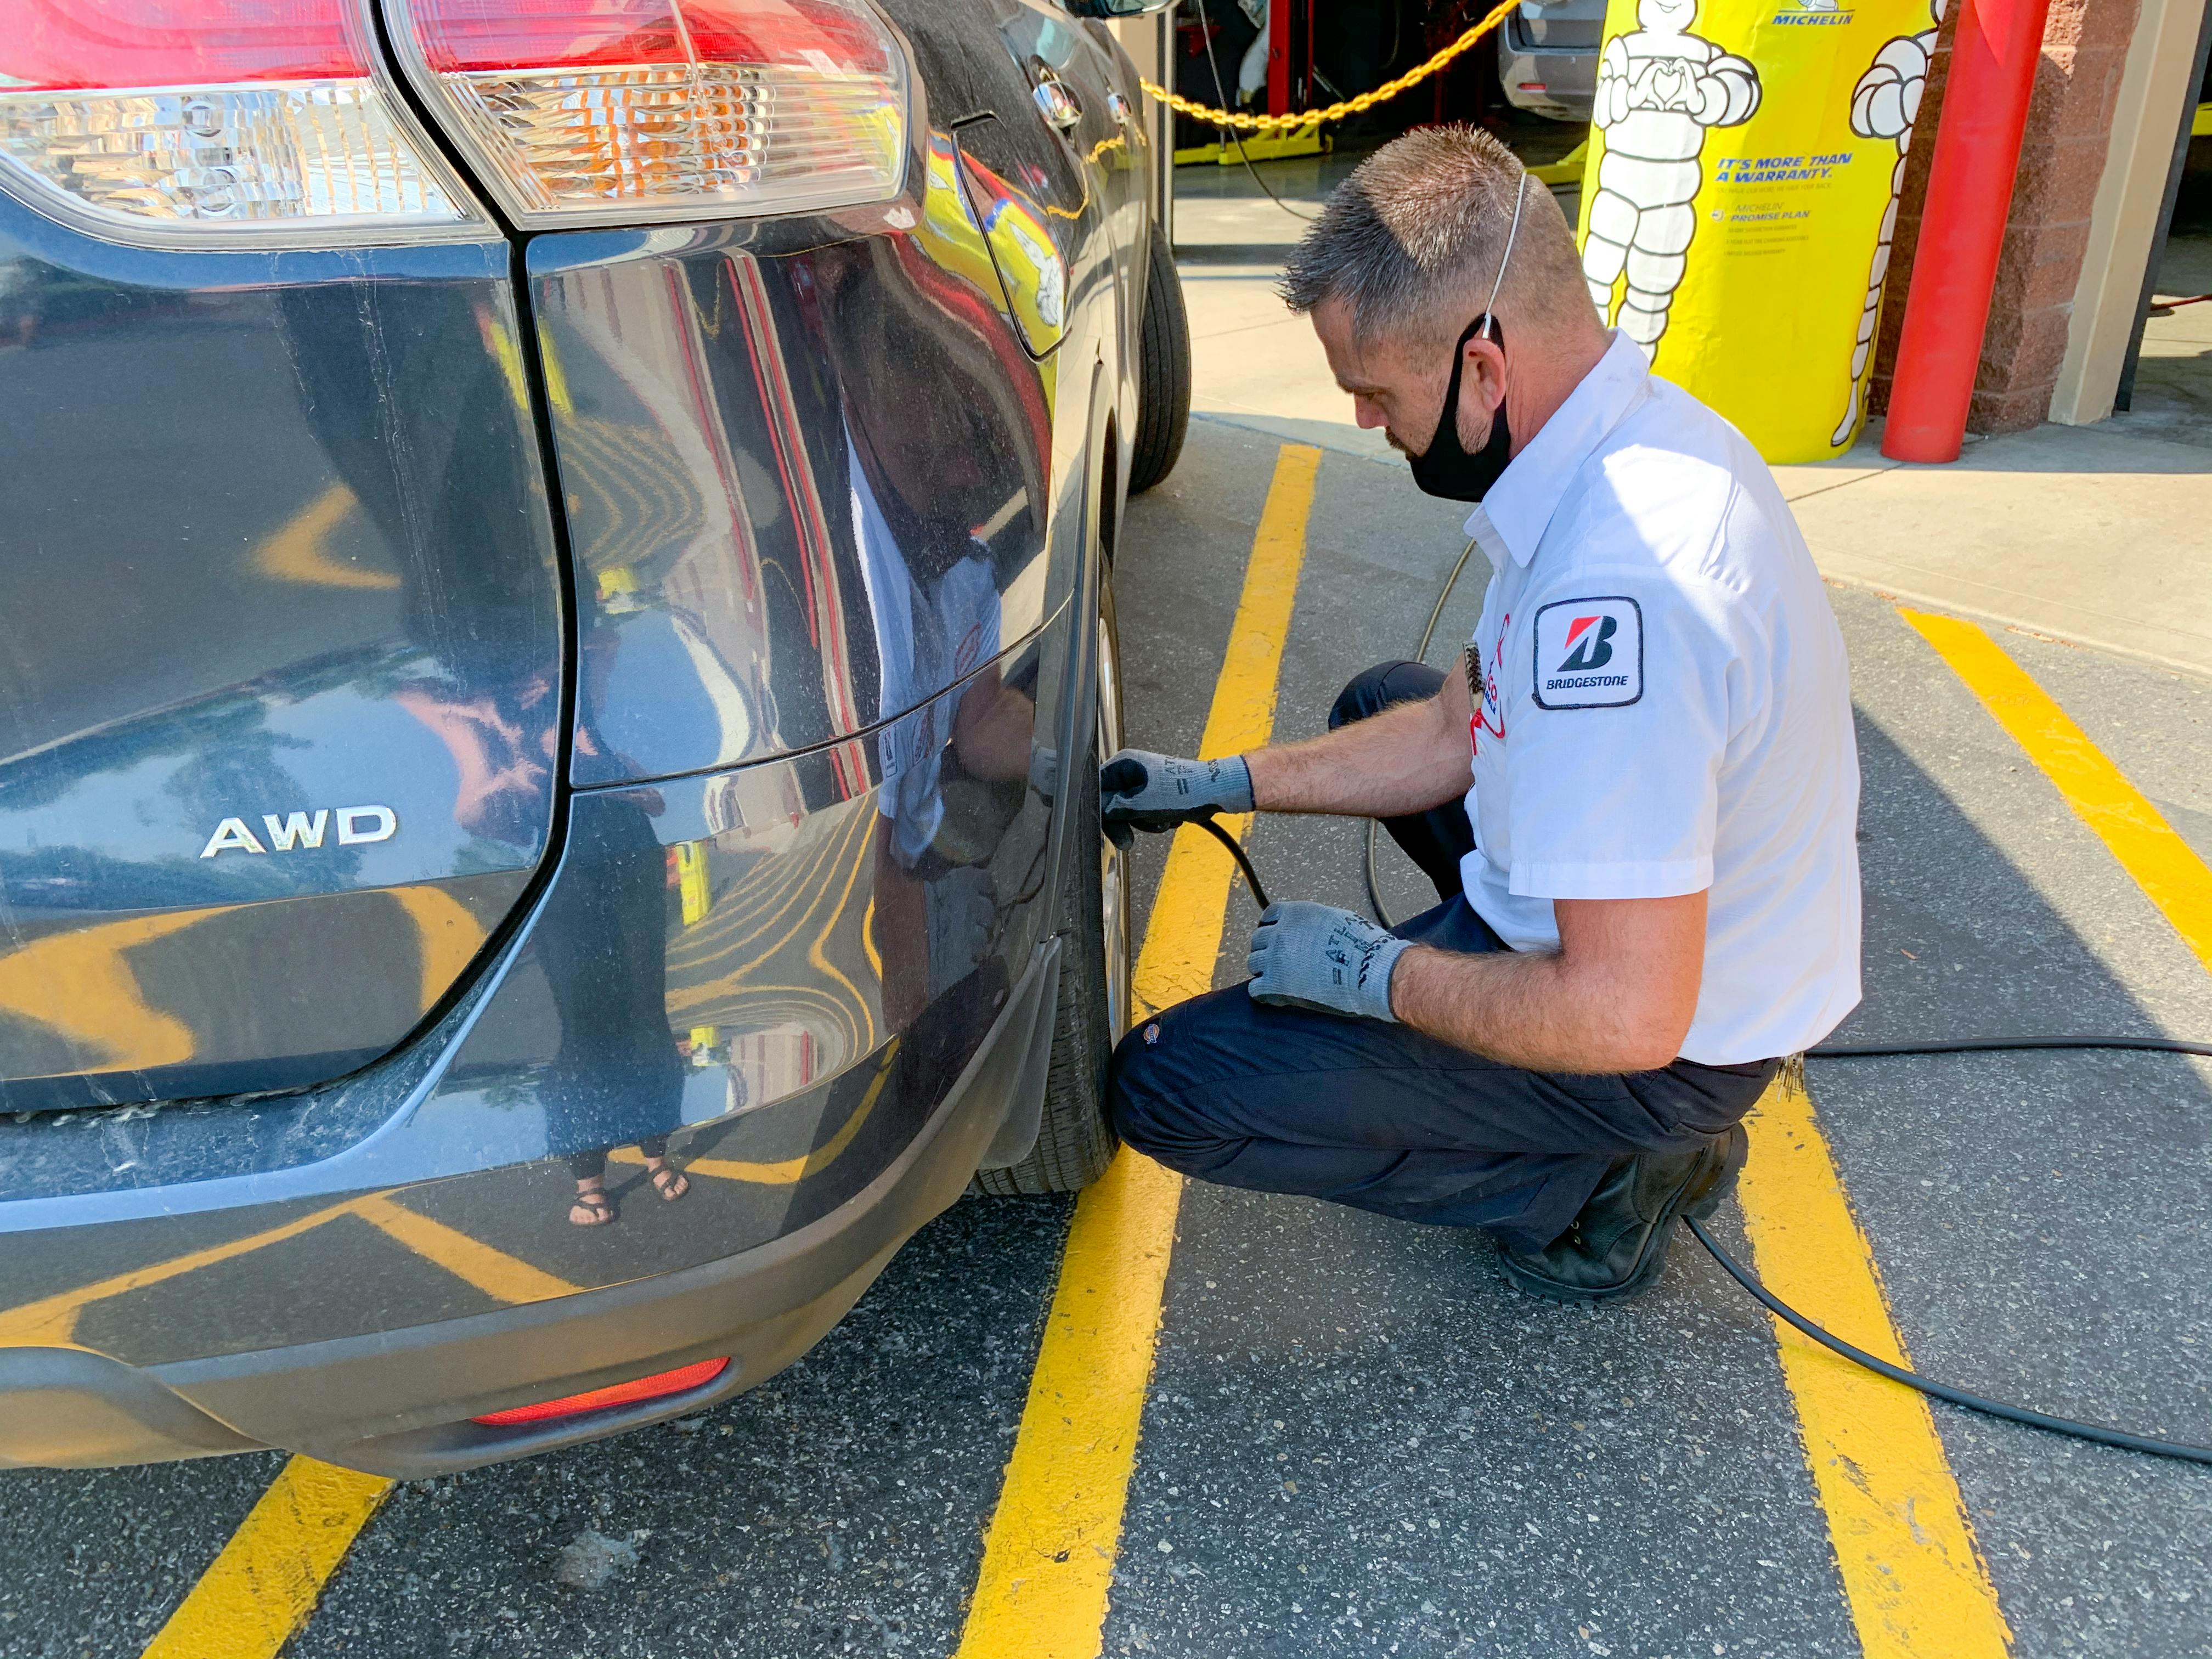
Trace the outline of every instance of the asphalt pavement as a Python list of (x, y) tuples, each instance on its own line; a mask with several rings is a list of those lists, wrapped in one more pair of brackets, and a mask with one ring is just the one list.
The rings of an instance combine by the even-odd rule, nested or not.
[[(1320, 1205), (1187, 1186), (1102, 1642), (1107, 1655), (1856, 1656), (1865, 1644), (1770, 1323), (1701, 1252), (1684, 1245), (1650, 1296), (1600, 1312), (1538, 1305), (1504, 1286), (1483, 1240)], [(399, 1487), (363, 1528), (289, 1655), (758, 1656), (953, 1653), (1030, 1383), (1073, 1201), (968, 1199), (923, 1231), (822, 1346), (768, 1384), (698, 1417), (533, 1461)], [(1810, 1089), (1906, 1351), (1930, 1373), (1997, 1395), (2185, 1438), (2212, 1438), (2212, 1065), (2174, 1057), (2081, 1054), (1812, 1062)], [(2212, 1038), (2205, 966), (2036, 763), (1888, 599), (1839, 587), (1832, 594), (1852, 657), (1864, 775), (1867, 1000), (1840, 1036), (1863, 1039), (2104, 1031)], [(1935, 1425), (2018, 1655), (2212, 1653), (2212, 1474), (1936, 1409)], [(272, 1454), (138, 1470), (0, 1473), (0, 1656), (137, 1655), (222, 1547), (283, 1462)], [(1170, 480), (1130, 507), (1116, 574), (1132, 744), (1188, 753), (1202, 731), (1282, 434), (1205, 416)], [(1462, 543), (1457, 508), (1417, 495), (1399, 462), (1334, 449), (1322, 457), (1275, 716), (1279, 735), (1317, 732), (1342, 682), (1369, 663), (1406, 654)], [(2212, 859), (2212, 682), (1996, 628), (1995, 642), (2072, 717), (2200, 857)], [(1362, 906), (1358, 830), (1347, 823), (1261, 819), (1249, 848), (1273, 893)], [(1486, 573), (1478, 551), (1447, 610), (1431, 660), (1445, 662), (1472, 623)], [(1238, 972), (1253, 908), (1231, 892), (1218, 976)], [(1423, 889), (1385, 845), (1386, 896), (1410, 911)], [(1166, 850), (1139, 845), (1141, 927)], [(1900, 1655), (1954, 1652), (1925, 1624)], [(1743, 1245), (1733, 1204), (1718, 1231)]]

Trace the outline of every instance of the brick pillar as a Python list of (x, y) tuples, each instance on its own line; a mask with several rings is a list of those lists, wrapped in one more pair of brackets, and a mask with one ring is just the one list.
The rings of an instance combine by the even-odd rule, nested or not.
[[(2114, 109), (2140, 0), (2051, 0), (1968, 423), (1977, 433), (1999, 433), (2030, 428), (2045, 421), (2065, 348), (2074, 295), (2086, 252), (2091, 210), (2105, 162)], [(1945, 17), (1916, 127), (1894, 244), (1872, 398), (1873, 408), (1886, 409), (1894, 356), (1958, 10), (1955, 0)]]

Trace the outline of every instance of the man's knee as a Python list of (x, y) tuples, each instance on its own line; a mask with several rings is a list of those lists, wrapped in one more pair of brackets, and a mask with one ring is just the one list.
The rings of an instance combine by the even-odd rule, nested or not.
[(1425, 700), (1434, 696), (1443, 683), (1443, 673), (1419, 662), (1400, 659), (1379, 664), (1356, 675), (1340, 693), (1330, 711), (1328, 722), (1330, 731), (1372, 716), (1395, 704)]
[(1164, 1075), (1152, 1051), (1158, 1040), (1159, 1026), (1156, 1018), (1130, 1030), (1119, 1043), (1109, 1064), (1107, 1088), (1108, 1115), (1116, 1134), (1123, 1143), (1175, 1167), (1172, 1158), (1164, 1156), (1174, 1145), (1188, 1141), (1191, 1130), (1177, 1104), (1178, 1092)]
[[(1119, 1044), (1109, 1065), (1106, 1098), (1109, 1119), (1120, 1140), (1168, 1167), (1186, 1174), (1202, 1174), (1234, 1152), (1241, 1141), (1205, 1109), (1209, 1096), (1206, 1078), (1176, 1055), (1162, 1051), (1162, 1018), (1157, 1017), (1130, 1031)], [(1178, 1036), (1197, 1036), (1197, 1032), (1177, 1032)]]
[(1140, 1026), (1126, 1032), (1109, 1059), (1106, 1085), (1106, 1107), (1109, 1121), (1119, 1139), (1143, 1150), (1147, 1129), (1149, 1092), (1134, 1087), (1132, 1072), (1141, 1066), (1140, 1052), (1146, 1027)]

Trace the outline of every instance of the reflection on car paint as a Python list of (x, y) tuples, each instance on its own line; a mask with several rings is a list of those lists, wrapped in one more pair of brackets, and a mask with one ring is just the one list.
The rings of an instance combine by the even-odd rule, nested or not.
[[(920, 211), (871, 233), (757, 256), (739, 228), (532, 240), (539, 357), (577, 564), (578, 699), (569, 835), (559, 871), (490, 970), (415, 1042), (343, 1079), (266, 1099), (0, 1121), (0, 1215), (11, 1263), (0, 1344), (70, 1342), (149, 1365), (416, 1325), (659, 1273), (763, 1245), (836, 1209), (914, 1145), (1041, 942), (1072, 594), (1085, 550), (1085, 424), (1054, 426), (1060, 365), (1031, 358), (945, 133), (931, 135)], [(268, 914), (324, 854), (387, 857), (425, 830), (448, 860), (522, 830), (514, 783), (540, 788), (558, 684), (507, 672), (490, 701), (439, 687), (405, 659), (362, 659), (318, 696), (356, 691), (399, 721), (447, 797), (342, 791), (301, 774), (197, 826), (184, 867), (261, 886), (238, 911)], [(268, 580), (362, 602), (404, 595), (350, 539), (381, 532), (389, 504), (352, 473), (319, 479), (257, 556)], [(366, 894), (416, 930), (419, 989), (467, 959), (526, 876), (501, 866), (469, 879), (514, 884), (472, 905), (465, 884)], [(398, 830), (386, 843), (197, 858), (215, 825), (363, 801), (389, 804)], [(1073, 282), (1034, 198), (1012, 219), (1048, 257), (1024, 302), (1042, 328), (1041, 286), (1056, 280), (1061, 340), (1097, 352), (1102, 261)], [(621, 1225), (581, 1230), (566, 1219), (574, 1159), (604, 1158)], [(662, 1138), (699, 1182), (683, 1204), (662, 1205), (642, 1183), (642, 1151)], [(502, 405), (527, 398), (516, 340), (470, 320)], [(257, 1283), (345, 1285), (344, 1296), (236, 1297), (247, 1263)], [(313, 698), (275, 699), (245, 717), (281, 734)]]
[[(1046, 213), (1032, 198), (967, 152), (963, 143), (961, 159), (970, 212), (982, 231), (1000, 283), (1030, 354), (1044, 358), (1061, 343), (1066, 316), (1067, 270), (1046, 220)], [(977, 127), (967, 128), (965, 143), (973, 143)]]
[[(182, 1075), (213, 1082), (240, 1075), (224, 1067), (250, 1066), (252, 1077), (282, 1075), (265, 1055), (272, 1031), (283, 1032), (283, 998), (257, 988), (284, 982), (309, 995), (338, 978), (324, 930), (343, 940), (343, 949), (390, 965), (413, 960), (412, 974), (389, 973), (315, 1008), (314, 1048), (301, 1062), (311, 1076), (374, 1060), (419, 1021), (465, 968), (522, 885), (519, 872), (341, 893), (317, 904), (307, 949), (292, 922), (295, 901), (174, 909), (34, 934), (26, 928), (16, 949), (0, 959), (0, 1020), (19, 1079), (15, 1101), (38, 1100), (27, 1085), (44, 1077), (133, 1077), (190, 1066)], [(227, 998), (204, 993), (224, 986), (257, 987), (256, 994)], [(104, 1092), (125, 1098), (138, 1091), (118, 1081)]]
[[(574, 547), (591, 585), (580, 657), (580, 712), (596, 741), (577, 745), (572, 775), (582, 785), (667, 775), (831, 744), (927, 700), (944, 681), (887, 690), (855, 506), (866, 492), (917, 557), (981, 544), (996, 588), (1007, 592), (1044, 551), (1043, 502), (1053, 447), (1048, 387), (1015, 333), (985, 252), (944, 163), (951, 142), (933, 134), (921, 214), (907, 228), (767, 258), (742, 251), (726, 230), (702, 230), (679, 252), (605, 251), (606, 238), (578, 240), (585, 257), (568, 264), (562, 236), (532, 241), (543, 355)], [(1044, 619), (1035, 601), (1022, 621), (1030, 631)]]
[[(499, 975), (416, 1049), (443, 1055), (428, 1073), (400, 1066), (380, 1093), (376, 1069), (325, 1091), (241, 1112), (221, 1108), (0, 1122), (0, 1220), (9, 1225), (10, 1285), (68, 1286), (0, 1310), (0, 1346), (66, 1340), (143, 1364), (373, 1331), (404, 1304), (411, 1321), (447, 1318), (716, 1259), (772, 1239), (832, 1210), (887, 1167), (941, 1103), (1040, 939), (1050, 802), (1030, 782), (978, 775), (1036, 766), (1035, 733), (1057, 727), (1058, 688), (1036, 708), (1042, 641), (977, 668), (924, 710), (940, 744), (930, 792), (902, 797), (875, 741), (858, 745), (862, 787), (854, 793), (828, 750), (703, 775), (579, 794), (562, 866)], [(223, 1268), (251, 1254), (286, 1283), (345, 1282), (349, 1293), (233, 1307)], [(578, 1159), (605, 1162), (623, 1224), (578, 1230), (565, 1218)], [(668, 1135), (672, 1159), (706, 1183), (665, 1207), (644, 1184), (638, 1147)], [(910, 863), (897, 852), (902, 812), (935, 827)], [(149, 1202), (135, 1222), (114, 1201), (135, 1192)], [(94, 1210), (108, 1218), (94, 1233), (73, 1224)], [(207, 1204), (188, 1234), (175, 1217)]]
[[(303, 1087), (374, 1060), (406, 1036), (463, 975), (547, 848), (561, 692), (557, 568), (523, 398), (503, 251), (471, 247), (289, 256), (288, 283), (271, 286), (266, 261), (228, 255), (131, 255), (132, 281), (77, 265), (85, 246), (0, 203), (0, 253), (14, 277), (0, 307), (38, 319), (0, 359), (0, 403), (52, 415), (0, 424), (0, 520), (9, 526), (11, 590), (24, 599), (0, 625), (0, 1109), (46, 1109)], [(190, 407), (144, 420), (147, 387), (191, 387)], [(128, 465), (105, 434), (128, 427)]]
[[(543, 725), (496, 693), (457, 698), (437, 659), (417, 651), (393, 649), (343, 654), (23, 754), (0, 769), (0, 880), (12, 949), (0, 955), (0, 1039), (9, 1106), (80, 1105), (307, 1085), (373, 1060), (416, 1026), (465, 969), (543, 852), (550, 774)], [(342, 795), (368, 778), (388, 795), (383, 802)]]
[(932, 131), (926, 135), (927, 192), (918, 235), (934, 262), (948, 274), (965, 280), (979, 295), (1000, 295), (1000, 282), (974, 209), (960, 183), (961, 161), (952, 135), (945, 131)]

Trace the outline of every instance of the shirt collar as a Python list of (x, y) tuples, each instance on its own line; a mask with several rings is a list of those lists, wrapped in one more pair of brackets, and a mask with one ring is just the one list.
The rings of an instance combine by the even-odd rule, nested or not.
[(1625, 333), (1613, 330), (1607, 350), (1507, 467), (1466, 522), (1466, 533), (1482, 545), (1495, 566), (1501, 550), (1520, 565), (1527, 567), (1571, 479), (1644, 392), (1650, 365), (1642, 349)]

